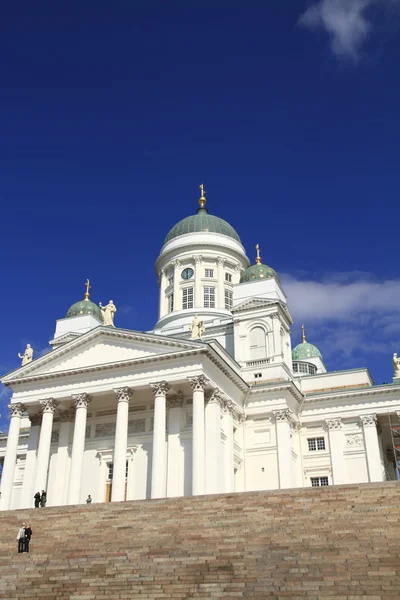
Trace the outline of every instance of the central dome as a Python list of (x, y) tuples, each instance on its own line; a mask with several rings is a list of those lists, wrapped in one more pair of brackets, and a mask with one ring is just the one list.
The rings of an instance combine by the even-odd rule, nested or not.
[(217, 233), (231, 238), (241, 243), (240, 237), (232, 226), (226, 221), (214, 215), (210, 215), (205, 207), (206, 200), (203, 186), (200, 186), (202, 196), (199, 200), (200, 205), (195, 215), (188, 216), (180, 221), (170, 230), (165, 239), (164, 244), (178, 237), (189, 233), (206, 232)]

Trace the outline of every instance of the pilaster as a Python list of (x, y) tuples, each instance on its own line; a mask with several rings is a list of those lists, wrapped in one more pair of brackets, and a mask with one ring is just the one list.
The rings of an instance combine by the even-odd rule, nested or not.
[(289, 488), (293, 486), (293, 474), (292, 476), (293, 467), (290, 422), (292, 415), (291, 409), (281, 409), (273, 411), (276, 423), (276, 430), (277, 448), (278, 462), (279, 480), (280, 488)]
[(336, 418), (327, 419), (326, 422), (329, 434), (329, 441), (331, 457), (332, 471), (332, 480), (334, 484), (347, 483), (347, 472), (344, 457), (344, 449), (345, 441), (342, 426), (341, 417), (334, 417)]
[(384, 471), (381, 459), (377, 429), (377, 418), (376, 413), (360, 416), (363, 429), (364, 440), (366, 453), (369, 481), (373, 482), (384, 481)]

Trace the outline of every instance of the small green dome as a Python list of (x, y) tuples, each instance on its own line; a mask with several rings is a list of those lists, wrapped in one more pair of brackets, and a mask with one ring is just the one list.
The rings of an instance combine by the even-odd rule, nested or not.
[(102, 324), (103, 320), (102, 315), (100, 307), (88, 299), (84, 299), (72, 305), (69, 309), (66, 315), (66, 318), (74, 317), (84, 315), (92, 315), (98, 319), (99, 319)]
[(208, 214), (208, 211), (204, 207), (200, 207), (195, 215), (188, 216), (180, 221), (170, 230), (165, 239), (164, 243), (166, 243), (173, 239), (186, 234), (196, 232), (209, 232), (221, 234), (231, 238), (241, 243), (240, 237), (235, 230), (229, 223), (222, 219), (213, 215)]
[(319, 358), (323, 360), (320, 352), (317, 347), (305, 341), (297, 345), (292, 351), (292, 359), (295, 361), (301, 360), (305, 360), (309, 358)]
[(263, 279), (275, 278), (279, 279), (278, 275), (274, 269), (262, 263), (258, 263), (247, 268), (242, 274), (240, 279), (240, 283), (246, 282)]

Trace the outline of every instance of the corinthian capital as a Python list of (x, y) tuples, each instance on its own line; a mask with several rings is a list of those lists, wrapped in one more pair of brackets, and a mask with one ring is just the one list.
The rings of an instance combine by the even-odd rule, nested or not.
[(118, 402), (129, 402), (131, 398), (133, 395), (133, 391), (128, 387), (123, 387), (115, 389), (114, 388), (114, 392), (116, 396)]
[(207, 378), (203, 375), (202, 375), (197, 376), (192, 378), (189, 378), (189, 383), (193, 391), (204, 390), (208, 382)]
[(289, 409), (279, 409), (281, 410), (277, 410), (273, 411), (273, 413), (277, 422), (289, 421), (290, 420), (292, 415), (292, 411)]
[(363, 427), (372, 426), (376, 426), (377, 421), (377, 417), (376, 414), (368, 414), (370, 415), (366, 415), (360, 416), (361, 424), (362, 422)]
[(341, 417), (335, 417), (337, 418), (327, 419), (325, 420), (326, 424), (329, 430), (340, 430), (342, 427)]
[(11, 418), (16, 417), (22, 417), (26, 409), (24, 405), (22, 403), (18, 402), (17, 403), (9, 404), (8, 407), (10, 411), (10, 414)]
[(217, 404), (219, 405), (221, 409), (225, 407), (225, 402), (223, 398), (219, 389), (217, 388), (214, 389), (207, 392), (206, 398), (209, 404)]
[(159, 396), (165, 396), (171, 386), (164, 380), (163, 381), (154, 383), (151, 383), (150, 386), (151, 387), (153, 391), (154, 397)]
[(55, 410), (57, 407), (59, 403), (59, 401), (54, 399), (55, 398), (47, 398), (39, 401), (42, 407), (42, 412), (45, 413), (50, 413), (54, 414)]
[(88, 393), (79, 393), (81, 394), (73, 395), (72, 397), (74, 401), (76, 409), (81, 408), (87, 408), (88, 405), (91, 400), (91, 399)]

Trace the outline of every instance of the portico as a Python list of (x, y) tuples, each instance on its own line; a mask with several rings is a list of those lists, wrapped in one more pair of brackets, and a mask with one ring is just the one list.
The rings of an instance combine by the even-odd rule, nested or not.
[[(176, 346), (173, 354), (164, 352), (117, 363), (85, 369), (79, 376), (84, 382), (77, 382), (77, 374), (59, 367), (74, 360), (70, 355), (55, 371), (54, 363), (62, 349), (54, 351), (34, 378), (43, 378), (43, 398), (30, 398), (31, 391), (18, 392), (18, 383), (14, 381), (16, 396), (24, 396), (24, 402), (11, 403), (11, 425), (3, 476), (2, 509), (9, 509), (20, 425), (23, 415), (28, 414), (37, 429), (29, 450), (29, 465), (35, 476), (25, 483), (20, 504), (30, 507), (35, 490), (47, 489), (48, 505), (82, 503), (89, 492), (95, 502), (106, 501), (106, 476), (111, 471), (111, 501), (122, 501), (128, 496), (158, 498), (170, 495), (199, 494), (206, 493), (205, 482), (215, 478), (215, 465), (223, 464), (225, 450), (221, 442), (221, 419), (217, 422), (211, 439), (208, 432), (207, 462), (205, 426), (206, 414), (213, 409), (208, 407), (218, 398), (221, 406), (229, 405), (229, 418), (224, 425), (226, 436), (232, 446), (234, 421), (244, 412), (237, 400), (244, 396), (246, 386), (233, 368), (216, 382), (210, 357), (200, 343), (184, 343), (186, 350), (179, 348), (179, 365)], [(87, 333), (86, 352), (92, 352), (103, 338), (121, 339), (120, 331)], [(232, 486), (234, 465), (231, 460), (231, 475), (218, 480), (212, 487), (213, 491), (229, 491)], [(106, 469), (98, 456), (107, 456)], [(165, 346), (170, 350), (171, 340), (165, 340)], [(187, 457), (190, 453), (193, 459), (188, 464)], [(26, 387), (27, 375), (22, 384)], [(219, 357), (213, 353), (212, 360)]]

